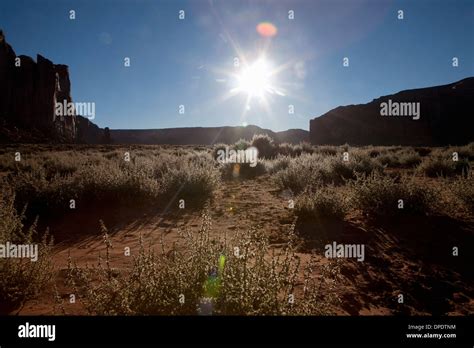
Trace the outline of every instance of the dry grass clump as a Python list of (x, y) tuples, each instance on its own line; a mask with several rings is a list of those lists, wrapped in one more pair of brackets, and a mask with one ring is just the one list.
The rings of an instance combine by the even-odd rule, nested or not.
[(385, 153), (376, 157), (380, 164), (389, 168), (395, 168), (400, 167), (400, 162), (398, 156), (397, 156), (394, 154), (389, 153)]
[[(213, 146), (211, 152), (213, 158), (217, 158), (219, 150), (225, 150), (227, 147), (235, 150), (245, 150), (250, 147), (256, 147), (258, 151), (258, 155), (260, 159), (273, 159), (278, 156), (298, 157), (303, 154), (311, 154), (315, 152), (315, 148), (308, 142), (302, 142), (298, 144), (282, 143), (278, 144), (269, 136), (265, 134), (258, 134), (253, 136), (252, 140), (249, 141), (242, 139), (231, 145), (220, 143)], [(331, 146), (322, 146), (319, 152), (326, 154), (326, 148), (328, 153), (335, 154), (337, 151), (337, 147)]]
[(188, 157), (162, 175), (160, 193), (164, 197), (182, 199), (196, 206), (201, 206), (212, 197), (219, 184), (219, 172), (210, 158), (203, 155), (195, 157)]
[(457, 162), (452, 160), (450, 157), (431, 156), (424, 159), (421, 163), (417, 168), (417, 172), (418, 172), (429, 177), (446, 177), (455, 175), (457, 167)]
[(472, 142), (468, 144), (463, 146), (457, 147), (455, 151), (457, 151), (460, 158), (466, 159), (470, 161), (474, 161), (474, 142)]
[(92, 203), (107, 202), (113, 204), (154, 204), (162, 198), (168, 199), (176, 195), (199, 205), (211, 198), (219, 182), (219, 173), (216, 165), (211, 156), (205, 152), (186, 151), (177, 155), (172, 155), (168, 152), (151, 153), (147, 156), (130, 153), (130, 157), (123, 151), (118, 150), (111, 152), (88, 151), (80, 154), (62, 152), (39, 154), (28, 160), (21, 160), (22, 166), (28, 165), (30, 170), (20, 170), (9, 174), (9, 184), (13, 187), (17, 197), (17, 208), (28, 203), (30, 214), (60, 214), (69, 208), (70, 200), (74, 199), (78, 208)]
[(429, 177), (436, 177), (440, 176), (445, 177), (466, 173), (471, 167), (472, 161), (474, 161), (474, 143), (469, 144), (464, 146), (437, 148), (433, 150), (430, 157), (425, 158), (419, 167), (419, 171)]
[[(358, 175), (357, 178), (349, 183), (352, 205), (355, 209), (359, 209), (368, 215), (377, 216), (418, 215), (425, 215), (433, 212), (437, 210), (436, 201), (436, 192), (428, 186), (416, 181), (414, 177), (403, 176), (399, 179), (374, 173), (370, 175)], [(402, 202), (404, 208), (398, 208)]]
[(278, 145), (277, 152), (279, 156), (286, 156), (293, 157), (300, 156), (302, 152), (302, 150), (299, 146), (288, 143), (282, 143)]
[(264, 163), (266, 171), (267, 172), (271, 174), (274, 174), (281, 170), (288, 168), (289, 165), (291, 161), (291, 157), (279, 155), (275, 159), (271, 160), (265, 160)]
[(342, 192), (333, 186), (319, 187), (314, 191), (303, 192), (302, 194), (298, 196), (295, 206), (295, 213), (301, 221), (310, 221), (324, 219), (330, 219), (339, 220), (344, 218), (348, 210), (347, 200)]
[(346, 180), (355, 178), (357, 173), (369, 174), (373, 172), (380, 172), (384, 169), (378, 162), (366, 155), (358, 154), (354, 154), (349, 161), (344, 161), (342, 156), (326, 156), (318, 154), (302, 155), (300, 157), (291, 159), (286, 168), (281, 170), (276, 173), (275, 178), (276, 182), (281, 189), (290, 189), (297, 194), (303, 191), (308, 187), (314, 187), (326, 184), (333, 184), (338, 185), (343, 184)]
[(410, 168), (415, 167), (421, 163), (422, 161), (420, 154), (410, 149), (411, 150), (402, 151), (399, 155), (399, 161), (402, 167), (405, 167)]
[[(204, 213), (202, 226), (198, 232), (181, 231), (184, 248), (168, 250), (162, 245), (161, 253), (145, 248), (142, 241), (138, 255), (134, 257), (133, 267), (130, 272), (120, 272), (112, 268), (108, 255), (112, 245), (105, 229), (106, 257), (98, 267), (80, 269), (70, 263), (68, 282), (81, 297), (84, 304), (90, 313), (102, 315), (135, 315), (139, 314), (184, 315), (206, 314), (223, 315), (315, 315), (331, 314), (331, 307), (338, 299), (334, 291), (339, 272), (337, 263), (330, 263), (323, 267), (318, 267), (314, 259), (303, 267), (294, 247), (294, 234), (290, 233), (290, 241), (281, 251), (271, 250), (266, 236), (260, 231), (252, 229), (243, 235), (237, 236), (232, 240), (210, 238), (211, 223), (208, 215)], [(319, 278), (313, 273), (319, 268)], [(302, 270), (303, 279), (297, 279)]]
[(414, 167), (418, 165), (422, 162), (421, 156), (414, 150), (409, 149), (407, 150), (403, 150), (396, 153), (387, 152), (383, 153), (376, 157), (379, 162), (383, 165), (389, 168), (410, 168)]
[(295, 145), (287, 143), (282, 143), (277, 145), (276, 151), (276, 155), (277, 154), (281, 156), (297, 157), (304, 153), (309, 154), (315, 153), (315, 149), (310, 143), (306, 142), (302, 142), (300, 143)]
[(311, 154), (304, 154), (299, 157), (291, 159), (287, 167), (277, 172), (274, 177), (277, 184), (281, 189), (289, 189), (297, 194), (303, 191), (308, 186), (319, 186), (321, 178), (321, 166), (320, 161), (324, 160), (321, 155)]
[(458, 177), (450, 186), (452, 191), (465, 207), (469, 210), (471, 214), (474, 214), (474, 172), (471, 170)]
[(258, 150), (258, 154), (259, 158), (265, 158), (267, 159), (275, 157), (277, 153), (277, 147), (271, 137), (265, 134), (258, 134), (254, 135), (251, 141), (251, 146), (256, 147)]
[(35, 297), (50, 281), (52, 272), (52, 265), (50, 259), (50, 253), (52, 244), (52, 240), (46, 232), (42, 237), (38, 235), (36, 228), (36, 220), (30, 227), (26, 229), (23, 223), (24, 219), (24, 213), (18, 214), (14, 206), (14, 195), (9, 192), (3, 191), (0, 197), (0, 244), (12, 243), (17, 244), (27, 244), (38, 243), (38, 258), (36, 262), (25, 258), (0, 258), (0, 313), (6, 312), (24, 303), (25, 301)]
[(461, 146), (454, 146), (437, 148), (433, 150), (432, 155), (439, 157), (452, 158), (455, 152), (458, 156), (459, 160), (474, 161), (474, 142)]
[(245, 150), (249, 147), (252, 146), (250, 142), (245, 139), (239, 139), (236, 143), (235, 141), (233, 148), (237, 150)]
[(419, 157), (425, 157), (430, 155), (432, 151), (432, 148), (426, 147), (413, 147), (413, 150), (421, 156)]
[(69, 208), (70, 200), (74, 199), (78, 208), (82, 205), (97, 202), (112, 202), (120, 204), (133, 201), (134, 204), (149, 199), (157, 198), (159, 191), (159, 183), (147, 174), (145, 169), (133, 165), (129, 166), (123, 166), (119, 163), (104, 160), (98, 164), (82, 164), (72, 175), (62, 176), (58, 174), (48, 178), (42, 168), (29, 173), (22, 173), (15, 176), (13, 186), (17, 194), (19, 206), (28, 204), (30, 214), (48, 214), (61, 213)]
[(294, 146), (296, 152), (311, 154), (315, 152), (315, 148), (308, 142), (304, 141)]
[(373, 172), (383, 172), (383, 167), (378, 162), (362, 152), (353, 151), (355, 152), (350, 156), (348, 161), (344, 161), (342, 156), (327, 157), (323, 163), (324, 167), (324, 182), (340, 184), (349, 179), (354, 179), (357, 174), (369, 174)]
[(328, 145), (319, 145), (314, 148), (314, 153), (315, 153), (328, 156), (335, 156), (339, 153), (343, 151), (344, 150), (340, 147)]

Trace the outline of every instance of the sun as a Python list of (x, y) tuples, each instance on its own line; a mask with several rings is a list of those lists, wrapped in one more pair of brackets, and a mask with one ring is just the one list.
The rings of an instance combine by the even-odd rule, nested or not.
[[(276, 103), (278, 97), (287, 97), (287, 92), (285, 86), (289, 84), (282, 82), (280, 74), (288, 69), (291, 64), (287, 63), (280, 65), (274, 65), (273, 60), (266, 59), (269, 56), (262, 52), (255, 56), (255, 60), (248, 60), (247, 57), (236, 49), (237, 54), (234, 58), (233, 70), (214, 68), (212, 70), (221, 75), (225, 75), (229, 78), (226, 79), (220, 78), (215, 80), (221, 83), (226, 81), (228, 89), (226, 89), (224, 94), (219, 98), (219, 102), (223, 102), (229, 99), (237, 96), (241, 96), (245, 97), (244, 103), (241, 116), (241, 120), (245, 125), (246, 121), (245, 115), (251, 110), (259, 110), (263, 109), (267, 115), (272, 115), (272, 104)], [(239, 64), (235, 64), (237, 57)]]
[(243, 68), (241, 73), (237, 75), (237, 84), (236, 91), (246, 93), (249, 98), (256, 97), (261, 99), (264, 98), (266, 93), (273, 93), (272, 78), (272, 71), (270, 65), (265, 58), (260, 58), (252, 64)]

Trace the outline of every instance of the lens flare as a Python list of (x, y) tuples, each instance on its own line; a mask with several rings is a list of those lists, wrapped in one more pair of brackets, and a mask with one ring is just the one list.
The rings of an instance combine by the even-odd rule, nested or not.
[(262, 22), (257, 25), (256, 30), (260, 36), (268, 38), (276, 36), (277, 32), (278, 31), (276, 26), (269, 22)]

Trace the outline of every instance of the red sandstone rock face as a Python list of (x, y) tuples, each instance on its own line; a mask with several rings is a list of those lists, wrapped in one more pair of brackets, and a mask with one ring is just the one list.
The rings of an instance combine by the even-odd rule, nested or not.
[[(347, 143), (351, 145), (435, 145), (464, 144), (474, 141), (473, 123), (472, 119), (474, 108), (474, 78), (467, 78), (449, 85), (403, 91), (395, 94), (378, 98), (367, 104), (343, 106), (334, 109), (321, 116), (310, 121), (310, 141), (314, 144), (329, 144), (338, 145)], [(410, 117), (394, 116), (383, 117), (380, 113), (381, 109), (380, 104), (389, 100), (400, 102), (420, 102), (420, 120), (414, 120)]]
[[(66, 100), (68, 103), (73, 101), (70, 94), (70, 82), (69, 75), (68, 66), (64, 65), (55, 65), (55, 94), (53, 99), (60, 103)], [(77, 139), (77, 118), (69, 116), (65, 117), (53, 117), (56, 128), (56, 130), (59, 134), (68, 135), (73, 135), (73, 138), (71, 139), (67, 137), (68, 140)], [(54, 116), (54, 110), (53, 113)]]
[[(36, 62), (28, 56), (16, 56), (15, 52), (6, 41), (4, 35), (0, 31), (0, 127), (7, 127), (11, 129), (2, 129), (0, 136), (0, 141), (4, 142), (13, 141), (45, 141), (74, 142), (78, 140), (77, 123), (77, 116), (71, 116), (55, 117), (55, 103), (64, 101), (71, 102), (69, 73), (67, 65), (56, 65), (47, 59), (38, 54)], [(101, 130), (96, 125), (92, 134), (81, 135), (95, 142), (100, 141)], [(16, 66), (16, 58), (19, 58), (20, 66)], [(13, 138), (7, 134), (16, 134)], [(88, 128), (82, 131), (87, 133)]]

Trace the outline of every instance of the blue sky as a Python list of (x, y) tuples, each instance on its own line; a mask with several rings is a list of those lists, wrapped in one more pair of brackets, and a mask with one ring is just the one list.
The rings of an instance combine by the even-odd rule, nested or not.
[[(1, 0), (0, 5), (0, 26), (16, 53), (35, 57), (38, 52), (55, 63), (69, 65), (73, 101), (96, 103), (96, 124), (114, 129), (133, 128), (156, 128), (253, 124), (278, 131), (293, 128), (309, 129), (309, 120), (341, 105), (365, 103), (377, 97), (402, 90), (450, 83), (474, 75), (474, 0), (419, 0), (415, 1), (355, 0), (254, 1), (244, 0), (134, 0)], [(264, 46), (266, 60), (274, 67), (285, 66), (271, 81), (285, 95), (265, 94), (266, 108), (259, 98), (253, 97), (247, 108), (245, 91), (226, 99), (222, 98), (238, 83), (226, 73), (240, 73), (233, 65), (237, 47), (249, 63), (258, 58)], [(255, 29), (258, 23), (271, 22), (279, 31), (271, 39), (261, 37)], [(452, 68), (452, 57), (459, 57), (459, 67)], [(124, 67), (124, 57), (131, 57), (131, 67)], [(69, 20), (70, 9), (76, 10), (76, 20)], [(404, 20), (397, 19), (397, 10), (404, 10)], [(179, 10), (185, 10), (185, 20), (178, 19)], [(349, 67), (343, 67), (343, 57), (349, 57)], [(294, 10), (294, 20), (288, 19), (288, 10)], [(179, 114), (179, 105), (185, 105), (185, 114)], [(288, 105), (294, 105), (294, 114), (288, 114)]]

